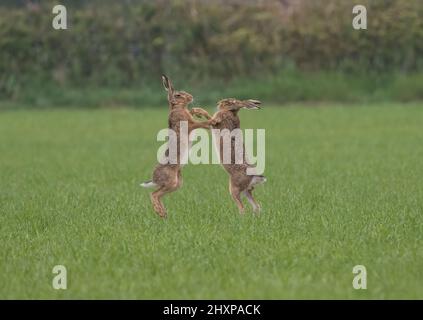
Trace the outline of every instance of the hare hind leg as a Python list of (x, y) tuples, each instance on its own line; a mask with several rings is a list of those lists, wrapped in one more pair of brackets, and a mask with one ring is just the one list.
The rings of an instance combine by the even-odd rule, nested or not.
[(161, 187), (157, 190), (151, 194), (151, 199), (153, 206), (154, 211), (160, 216), (160, 217), (165, 218), (167, 217), (167, 213), (165, 208), (161, 199), (163, 196), (176, 190), (179, 189), (182, 184), (182, 177), (180, 171), (179, 171), (177, 176), (176, 176), (174, 180), (170, 181), (169, 182), (169, 183)]
[(254, 188), (247, 190), (244, 191), (244, 193), (252, 207), (254, 212), (259, 213), (261, 211), (261, 207), (260, 206), (256, 201), (254, 198), (252, 193), (253, 189)]
[(177, 190), (179, 188), (176, 186), (172, 186), (170, 187), (164, 187), (157, 190), (151, 194), (152, 204), (153, 202), (153, 208), (154, 210), (160, 217), (165, 218), (167, 217), (167, 213), (162, 201), (161, 198), (165, 195), (172, 192)]
[(230, 180), (229, 186), (231, 195), (238, 207), (240, 215), (244, 213), (244, 207), (241, 200), (241, 193), (240, 189), (232, 184)]
[(165, 218), (167, 215), (166, 210), (161, 200), (161, 198), (164, 194), (165, 187), (160, 187), (160, 188), (153, 192), (150, 196), (153, 207), (153, 209), (160, 217)]

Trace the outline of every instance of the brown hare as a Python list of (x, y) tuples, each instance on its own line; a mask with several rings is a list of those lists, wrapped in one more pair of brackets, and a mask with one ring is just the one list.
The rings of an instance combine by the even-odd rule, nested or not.
[[(140, 184), (144, 187), (158, 187), (158, 189), (151, 194), (151, 200), (154, 210), (160, 217), (165, 218), (167, 215), (166, 210), (161, 200), (164, 195), (174, 191), (181, 187), (182, 183), (182, 179), (181, 170), (183, 165), (180, 161), (180, 154), (187, 151), (183, 149), (180, 134), (180, 130), (181, 121), (187, 121), (189, 135), (194, 129), (201, 128), (209, 129), (211, 121), (199, 122), (193, 119), (192, 114), (188, 109), (188, 105), (193, 101), (193, 96), (187, 92), (181, 91), (176, 91), (168, 77), (164, 75), (162, 77), (164, 87), (167, 92), (169, 107), (168, 128), (173, 130), (176, 134), (176, 141), (178, 146), (177, 151), (177, 163), (158, 164), (153, 171), (153, 176), (151, 180)], [(195, 108), (195, 112), (202, 113), (204, 110), (200, 108)], [(169, 154), (169, 147), (165, 153)], [(190, 147), (186, 145), (185, 149)]]
[[(240, 213), (244, 213), (244, 207), (241, 200), (241, 194), (244, 194), (253, 208), (254, 212), (260, 212), (261, 208), (254, 198), (252, 192), (255, 186), (265, 182), (266, 178), (262, 175), (247, 175), (247, 168), (254, 168), (246, 160), (245, 149), (243, 145), (242, 152), (242, 163), (238, 165), (235, 159), (235, 143), (233, 139), (231, 141), (231, 156), (230, 163), (225, 164), (223, 160), (223, 148), (224, 144), (222, 134), (219, 138), (219, 150), (220, 160), (224, 168), (230, 176), (229, 183), (230, 192), (239, 209)], [(199, 116), (203, 116), (210, 120), (213, 128), (222, 130), (227, 129), (232, 132), (235, 129), (240, 129), (240, 120), (238, 116), (238, 112), (241, 108), (254, 109), (260, 109), (260, 101), (254, 100), (246, 100), (242, 101), (236, 99), (231, 98), (218, 101), (218, 111), (211, 117), (204, 109), (193, 109), (193, 114)]]

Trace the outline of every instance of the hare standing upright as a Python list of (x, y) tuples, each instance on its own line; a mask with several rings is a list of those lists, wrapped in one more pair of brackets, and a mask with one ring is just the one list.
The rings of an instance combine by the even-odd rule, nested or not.
[[(230, 192), (239, 209), (240, 213), (244, 213), (244, 207), (241, 200), (241, 193), (245, 194), (255, 213), (261, 210), (260, 206), (255, 200), (252, 193), (255, 186), (265, 182), (266, 178), (262, 175), (247, 175), (247, 168), (253, 168), (246, 159), (244, 144), (242, 147), (242, 163), (238, 164), (235, 158), (236, 147), (234, 139), (231, 139), (231, 154), (230, 163), (224, 163), (223, 159), (224, 153), (224, 143), (222, 135), (215, 140), (220, 147), (218, 151), (220, 155), (220, 161), (230, 177), (229, 182)], [(193, 108), (193, 114), (199, 116), (203, 116), (210, 120), (213, 128), (222, 130), (227, 129), (231, 132), (236, 129), (240, 129), (240, 120), (238, 116), (238, 112), (241, 108), (254, 109), (260, 109), (260, 101), (254, 100), (248, 100), (242, 101), (232, 98), (224, 99), (218, 102), (218, 111), (211, 117), (205, 110)]]
[[(168, 77), (162, 75), (163, 84), (168, 94), (169, 111), (168, 124), (168, 128), (173, 130), (176, 134), (177, 152), (176, 163), (159, 164), (154, 168), (152, 180), (142, 183), (141, 186), (146, 187), (158, 187), (158, 189), (151, 194), (151, 202), (156, 213), (161, 217), (165, 218), (167, 215), (166, 210), (161, 200), (164, 195), (174, 191), (181, 187), (182, 183), (182, 179), (181, 170), (183, 165), (180, 161), (180, 154), (187, 151), (188, 145), (183, 151), (183, 143), (180, 136), (180, 126), (182, 121), (186, 121), (188, 126), (188, 136), (193, 129), (202, 128), (210, 128), (210, 121), (198, 122), (194, 120), (191, 113), (188, 109), (188, 105), (193, 101), (192, 95), (183, 91), (176, 91)], [(195, 108), (196, 112), (206, 111), (200, 108)], [(169, 147), (166, 153), (169, 154)]]

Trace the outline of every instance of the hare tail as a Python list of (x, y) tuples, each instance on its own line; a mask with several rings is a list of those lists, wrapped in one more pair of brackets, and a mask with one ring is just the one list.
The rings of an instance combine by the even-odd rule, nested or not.
[(144, 187), (145, 188), (151, 188), (157, 186), (157, 184), (150, 180), (151, 181), (147, 181), (140, 184), (140, 186)]

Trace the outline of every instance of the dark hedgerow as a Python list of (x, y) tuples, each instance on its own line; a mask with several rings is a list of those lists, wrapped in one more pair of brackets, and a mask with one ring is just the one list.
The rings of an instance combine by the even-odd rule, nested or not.
[[(23, 2), (12, 6), (0, 5), (0, 99), (17, 99), (28, 94), (26, 88), (35, 83), (51, 84), (55, 88), (98, 86), (121, 88), (136, 87), (142, 85), (150, 87), (164, 71), (176, 79), (183, 79), (185, 83), (216, 83), (247, 77), (253, 82), (264, 77), (281, 76), (288, 67), (301, 73), (340, 72), (348, 74), (387, 73), (406, 74), (422, 70), (423, 44), (423, 7), (419, 0), (364, 0), (360, 2), (368, 8), (368, 30), (356, 31), (351, 27), (353, 2), (346, 0), (309, 1), (305, 0), (229, 1), (203, 1), (199, 0), (177, 1), (94, 1), (84, 2), (64, 1), (68, 8), (69, 30), (56, 31), (50, 26), (53, 16), (51, 10), (56, 1)], [(407, 92), (405, 99), (410, 99)]]

